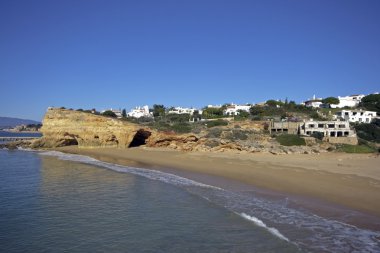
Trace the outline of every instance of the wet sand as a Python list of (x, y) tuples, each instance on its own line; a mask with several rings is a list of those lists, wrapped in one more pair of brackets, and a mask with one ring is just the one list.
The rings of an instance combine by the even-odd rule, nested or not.
[[(325, 212), (323, 207), (326, 203), (339, 209), (358, 211), (362, 214), (371, 216), (376, 220), (380, 219), (380, 156), (372, 154), (355, 154), (327, 153), (316, 155), (293, 155), (251, 154), (192, 152), (182, 152), (166, 149), (146, 148), (142, 147), (129, 149), (99, 148), (93, 149), (80, 149), (73, 146), (69, 147), (57, 148), (56, 150), (69, 153), (86, 155), (102, 161), (124, 165), (157, 169), (189, 178), (204, 183), (223, 187), (240, 189), (252, 187), (263, 191), (294, 196), (300, 200), (304, 199), (308, 200), (305, 205), (313, 209), (319, 206), (319, 212)], [(330, 211), (326, 211), (327, 216), (339, 215), (339, 212), (334, 214)], [(366, 227), (374, 222), (368, 220)], [(379, 224), (375, 223), (375, 227), (380, 230)], [(353, 223), (366, 223), (363, 219), (362, 221)]]

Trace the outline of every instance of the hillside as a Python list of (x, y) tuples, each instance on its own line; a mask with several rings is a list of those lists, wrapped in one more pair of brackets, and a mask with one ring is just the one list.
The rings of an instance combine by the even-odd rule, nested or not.
[(9, 117), (0, 117), (0, 129), (7, 128), (11, 128), (19, 125), (36, 124), (40, 124), (41, 122), (36, 121), (32, 120), (15, 118)]

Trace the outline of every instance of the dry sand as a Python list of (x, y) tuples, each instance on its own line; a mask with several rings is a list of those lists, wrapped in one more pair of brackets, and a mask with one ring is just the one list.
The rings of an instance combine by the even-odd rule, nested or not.
[(354, 154), (326, 153), (318, 155), (283, 155), (277, 156), (270, 154), (250, 154), (191, 152), (181, 152), (173, 150), (148, 148), (118, 149), (109, 148), (85, 149), (80, 149), (76, 147), (66, 147), (56, 149), (59, 151), (90, 156), (103, 161), (124, 165), (144, 167), (167, 171), (209, 184), (211, 178), (220, 178), (219, 184), (227, 182), (236, 182), (273, 191), (311, 199), (340, 206), (372, 215), (380, 218), (380, 156), (371, 154)]

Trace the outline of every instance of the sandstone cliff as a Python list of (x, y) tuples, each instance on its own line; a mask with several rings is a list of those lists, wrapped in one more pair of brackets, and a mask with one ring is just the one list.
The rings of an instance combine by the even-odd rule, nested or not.
[(167, 147), (178, 148), (184, 150), (191, 150), (196, 144), (199, 139), (195, 135), (191, 134), (178, 135), (176, 134), (159, 132), (155, 130), (139, 125), (120, 120), (78, 111), (54, 108), (49, 108), (46, 113), (43, 120), (43, 125), (41, 129), (43, 137), (31, 144), (31, 148), (48, 148), (72, 145), (77, 145), (82, 148), (107, 147), (127, 148), (146, 144), (151, 147)]
[(71, 145), (77, 145), (80, 147), (110, 147), (127, 148), (135, 142), (143, 141), (150, 135), (151, 131), (134, 124), (107, 117), (95, 115), (88, 113), (62, 109), (50, 108), (47, 111), (43, 120), (43, 125), (41, 129), (43, 136), (40, 140), (35, 143), (34, 146), (47, 147), (53, 147)]

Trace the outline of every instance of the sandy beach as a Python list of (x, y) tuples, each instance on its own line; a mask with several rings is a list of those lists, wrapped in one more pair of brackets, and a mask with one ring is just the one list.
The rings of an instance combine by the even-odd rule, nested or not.
[(201, 182), (223, 187), (244, 186), (250, 186), (274, 192), (290, 195), (301, 198), (307, 198), (318, 205), (319, 201), (344, 208), (354, 210), (380, 218), (380, 156), (372, 154), (356, 154), (328, 153), (316, 155), (285, 155), (277, 156), (270, 154), (246, 154), (226, 153), (182, 152), (173, 150), (148, 148), (118, 149), (101, 148), (91, 149), (82, 149), (73, 146), (56, 149), (59, 151), (90, 156), (102, 161), (131, 166), (151, 168), (180, 175)]

